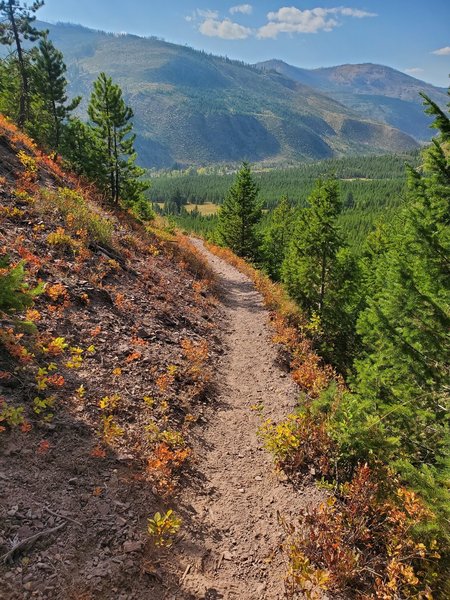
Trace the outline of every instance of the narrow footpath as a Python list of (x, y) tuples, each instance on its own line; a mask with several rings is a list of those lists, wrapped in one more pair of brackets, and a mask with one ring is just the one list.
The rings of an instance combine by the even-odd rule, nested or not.
[(311, 485), (297, 493), (275, 470), (272, 458), (264, 448), (256, 432), (265, 419), (280, 420), (294, 408), (298, 394), (298, 388), (289, 375), (277, 363), (277, 349), (271, 339), (273, 334), (268, 323), (268, 311), (264, 308), (262, 298), (250, 280), (233, 267), (209, 252), (200, 240), (191, 240), (205, 256), (218, 276), (224, 308), (224, 322), (221, 326), (225, 350), (217, 372), (218, 396), (214, 410), (207, 415), (208, 424), (202, 430), (195, 453), (195, 472), (190, 483), (182, 492), (181, 503), (189, 517), (188, 532), (174, 550), (182, 576), (178, 578), (178, 588), (167, 595), (169, 599), (278, 600), (284, 598), (285, 561), (279, 549), (283, 534), (277, 519), (277, 513), (293, 521), (299, 508), (320, 501), (320, 493)]

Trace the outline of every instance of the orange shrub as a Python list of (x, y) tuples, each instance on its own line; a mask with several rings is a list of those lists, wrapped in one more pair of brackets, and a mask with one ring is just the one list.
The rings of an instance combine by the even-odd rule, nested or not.
[[(299, 525), (295, 530), (290, 526), (289, 554), (290, 560), (299, 563), (302, 557), (317, 570), (326, 574), (324, 587), (336, 593), (347, 592), (362, 598), (379, 598), (385, 600), (432, 598), (428, 582), (433, 576), (433, 560), (439, 557), (432, 541), (427, 545), (417, 542), (411, 535), (412, 530), (417, 524), (426, 522), (431, 515), (413, 492), (400, 487), (391, 473), (374, 471), (368, 465), (361, 465), (350, 482), (339, 487), (337, 497), (330, 497), (318, 507), (300, 511)], [(295, 586), (292, 570), (290, 576), (290, 586), (291, 596), (302, 590), (304, 582), (298, 572)], [(311, 569), (303, 576), (307, 579), (311, 574)]]

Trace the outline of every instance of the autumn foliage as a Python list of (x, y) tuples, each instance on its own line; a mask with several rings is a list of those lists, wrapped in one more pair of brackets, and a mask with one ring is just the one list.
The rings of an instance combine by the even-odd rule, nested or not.
[[(215, 303), (209, 296), (214, 277), (199, 252), (184, 238), (169, 234), (154, 223), (146, 225), (136, 220), (128, 211), (103, 205), (101, 196), (93, 186), (64, 171), (61, 164), (40, 151), (34, 143), (0, 114), (0, 138), (6, 149), (0, 172), (0, 316), (2, 320), (0, 331), (1, 381), (10, 381), (19, 374), (30, 400), (20, 402), (13, 395), (0, 398), (0, 431), (27, 435), (35, 424), (49, 424), (64, 411), (82, 412), (97, 441), (85, 451), (93, 458), (103, 460), (112, 452), (127, 450), (142, 460), (142, 477), (152, 481), (165, 496), (175, 489), (178, 474), (191, 456), (188, 440), (191, 425), (197, 419), (192, 414), (210, 378), (208, 342), (197, 334), (191, 340), (189, 327), (173, 352), (178, 364), (164, 363), (164, 358), (152, 355), (152, 346), (143, 327), (128, 325), (121, 341), (126, 344), (126, 352), (116, 356), (115, 347), (105, 349), (105, 336), (112, 334), (109, 322), (92, 325), (83, 334), (74, 327), (67, 333), (67, 324), (91, 314), (91, 307), (103, 301), (119, 322), (127, 322), (132, 311), (136, 310), (136, 293), (142, 291), (146, 300), (159, 289), (158, 310), (167, 319), (178, 301), (171, 296), (171, 286), (157, 278), (164, 272), (191, 282), (189, 292), (191, 318)], [(105, 357), (114, 359), (102, 381), (90, 381), (90, 370), (97, 371)], [(134, 373), (145, 374), (146, 390), (139, 392), (128, 388)], [(28, 235), (14, 236), (15, 226)], [(140, 263), (142, 272), (137, 273), (132, 266)], [(208, 333), (213, 326), (207, 321), (204, 330)], [(129, 418), (138, 410), (139, 418)]]

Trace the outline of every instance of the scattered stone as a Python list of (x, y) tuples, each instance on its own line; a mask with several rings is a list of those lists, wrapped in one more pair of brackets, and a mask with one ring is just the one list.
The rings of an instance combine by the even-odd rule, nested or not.
[(126, 554), (127, 553), (137, 552), (141, 550), (144, 544), (140, 541), (128, 541), (123, 544), (123, 550)]
[(223, 556), (224, 560), (231, 561), (233, 559), (233, 555), (228, 551), (225, 551), (223, 554)]

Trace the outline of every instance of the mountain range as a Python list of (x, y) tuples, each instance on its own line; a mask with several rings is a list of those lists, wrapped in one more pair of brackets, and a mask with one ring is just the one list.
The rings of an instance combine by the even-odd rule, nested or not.
[(103, 70), (122, 86), (126, 101), (133, 107), (139, 157), (143, 166), (156, 168), (236, 162), (246, 160), (273, 165), (345, 155), (396, 152), (414, 148), (422, 141), (431, 137), (418, 93), (422, 89), (439, 101), (445, 98), (445, 91), (388, 68), (377, 65), (351, 65), (311, 71), (294, 67), (278, 61), (249, 65), (157, 39), (125, 34), (110, 34), (76, 25), (38, 23), (48, 30), (55, 45), (65, 54), (71, 93), (84, 95), (81, 110), (85, 110), (92, 83)]
[(274, 71), (301, 83), (308, 85), (352, 109), (364, 117), (386, 123), (407, 133), (421, 143), (430, 140), (430, 117), (424, 113), (422, 102), (419, 92), (423, 92), (443, 107), (448, 103), (448, 97), (445, 89), (439, 88), (386, 66), (368, 63), (362, 64), (349, 64), (332, 67), (315, 69), (304, 69), (290, 65), (280, 60), (272, 60), (258, 63), (263, 70)]

